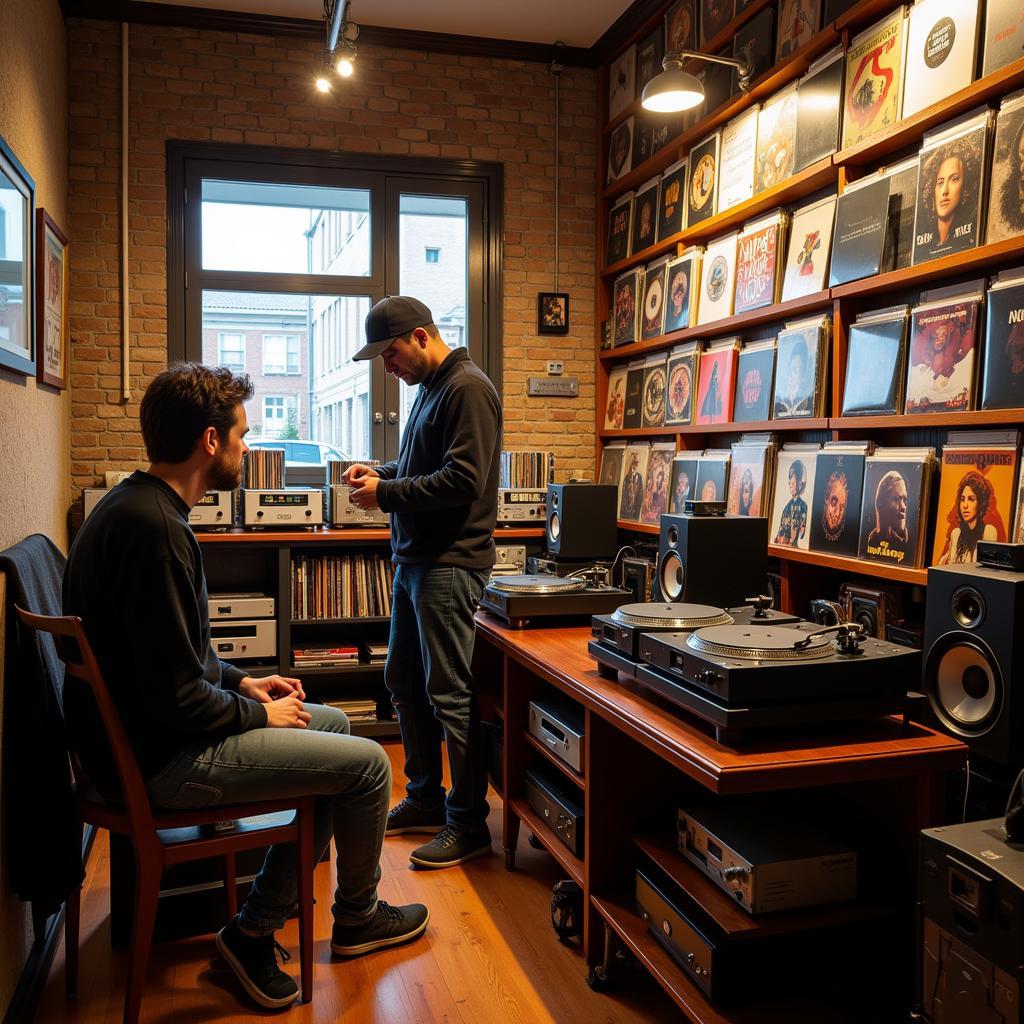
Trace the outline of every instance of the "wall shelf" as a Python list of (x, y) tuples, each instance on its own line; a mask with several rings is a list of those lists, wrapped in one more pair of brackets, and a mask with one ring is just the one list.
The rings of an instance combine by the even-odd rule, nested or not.
[(524, 732), (524, 738), (528, 746), (540, 754), (545, 760), (558, 769), (561, 774), (582, 790), (585, 788), (585, 779), (583, 775), (576, 771), (562, 759), (558, 757), (533, 735), (528, 732)]
[(926, 414), (902, 414), (856, 417), (834, 417), (829, 419), (829, 427), (834, 430), (849, 431), (853, 430), (908, 429), (955, 427), (966, 428), (1010, 424), (1019, 424), (1024, 421), (1024, 409), (996, 409)]
[(855, 574), (887, 579), (910, 584), (927, 585), (927, 568), (912, 568), (827, 554), (819, 552), (779, 546), (769, 544), (768, 554), (783, 560), (845, 571)]
[(510, 802), (511, 810), (531, 831), (537, 839), (578, 885), (584, 886), (583, 861), (572, 853), (552, 831), (550, 827), (530, 806), (523, 798), (512, 798)]

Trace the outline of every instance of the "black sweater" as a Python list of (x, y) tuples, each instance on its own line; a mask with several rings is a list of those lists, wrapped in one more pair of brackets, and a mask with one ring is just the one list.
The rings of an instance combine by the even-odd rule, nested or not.
[[(212, 743), (226, 736), (267, 725), (264, 706), (235, 692), (244, 672), (217, 659), (211, 648), (207, 590), (200, 548), (187, 521), (189, 508), (177, 493), (159, 478), (139, 470), (103, 498), (76, 536), (63, 577), (64, 614), (80, 615), (145, 780), (149, 780), (188, 746), (201, 739)], [(74, 744), (92, 781), (109, 794), (119, 790), (96, 706), (86, 684), (68, 676), (65, 687), (65, 715)]]
[(383, 479), (376, 491), (381, 510), (391, 513), (391, 532), (394, 562), (400, 563), (445, 563), (475, 569), (489, 569), (495, 562), (493, 535), (496, 519), (502, 420), (501, 404), (492, 383), (462, 349), (455, 349), (421, 386), (401, 440), (399, 459), (376, 468)]

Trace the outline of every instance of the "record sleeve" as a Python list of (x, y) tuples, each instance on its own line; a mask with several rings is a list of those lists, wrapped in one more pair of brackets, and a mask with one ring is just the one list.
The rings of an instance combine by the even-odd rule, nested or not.
[(658, 241), (662, 241), (682, 231), (685, 224), (686, 194), (689, 160), (685, 158), (666, 169), (661, 179), (659, 187), (659, 212), (657, 234)]
[(832, 195), (794, 211), (790, 231), (789, 245), (781, 297), (782, 301), (816, 293), (826, 288), (836, 206), (836, 196)]
[(637, 191), (634, 206), (631, 246), (631, 254), (639, 253), (654, 244), (656, 236), (658, 216), (659, 178), (653, 178), (644, 183)]
[(664, 17), (665, 37), (665, 53), (696, 49), (698, 38), (695, 0), (677, 0), (668, 9)]
[(666, 408), (666, 357), (663, 352), (647, 358), (644, 369), (642, 404), (642, 427), (647, 428), (661, 427), (664, 423)]
[(836, 222), (829, 278), (829, 287), (872, 276), (888, 269), (883, 262), (889, 219), (889, 179), (883, 176), (874, 176), (861, 182), (853, 182), (837, 197)]
[(1024, 56), (1024, 8), (1015, 0), (987, 0), (985, 7), (985, 20), (982, 71), (982, 75), (986, 76)]
[(775, 62), (779, 62), (791, 56), (815, 35), (818, 29), (820, 14), (820, 0), (779, 0), (779, 26), (777, 48)]
[(716, 132), (693, 147), (690, 154), (690, 177), (688, 191), (687, 224), (691, 227), (713, 216), (717, 211), (717, 193), (718, 181), (720, 133)]
[(731, 455), (730, 451), (708, 449), (698, 460), (697, 483), (696, 495), (699, 501), (726, 501)]
[(922, 302), (912, 311), (910, 354), (905, 413), (921, 413), (964, 411), (974, 408), (977, 337), (983, 282), (977, 281), (973, 290), (960, 285), (943, 291), (956, 293), (944, 299)]
[(1014, 517), (1014, 524), (1012, 536), (1015, 543), (1020, 543), (1024, 542), (1024, 474), (1021, 474), (1017, 490), (1016, 507)]
[(618, 489), (621, 483), (621, 479), (625, 452), (625, 442), (620, 441), (607, 444), (602, 451), (601, 465), (598, 482), (602, 484), (612, 484)]
[(905, 8), (900, 6), (891, 14), (854, 38), (847, 52), (844, 94), (843, 148), (850, 147), (900, 120), (905, 58)]
[(633, 343), (637, 340), (637, 329), (641, 296), (643, 273), (642, 269), (634, 269), (625, 273), (615, 280), (613, 288), (613, 348)]
[[(733, 42), (733, 56), (746, 61), (750, 69), (749, 81), (754, 82), (775, 63), (775, 51), (773, 45), (775, 22), (775, 11), (771, 6), (762, 10), (736, 31)], [(738, 74), (733, 71), (731, 90), (733, 94), (738, 92)]]
[(975, 247), (981, 242), (982, 211), (986, 178), (986, 159), (990, 116), (986, 112), (978, 119), (974, 119), (953, 134), (944, 134), (923, 145), (920, 154), (913, 261), (915, 265), (936, 258)]
[(622, 429), (625, 401), (627, 367), (623, 365), (613, 367), (609, 376), (606, 404), (604, 426), (605, 430)]
[(838, 46), (816, 62), (798, 82), (794, 173), (834, 153), (838, 147), (841, 118), (844, 62), (842, 48)]
[(824, 388), (824, 368), (828, 326), (828, 318), (820, 317), (788, 325), (777, 337), (777, 353), (772, 419), (813, 417), (820, 414)]
[(709, 43), (719, 35), (731, 21), (733, 17), (733, 3), (728, 0), (699, 0), (701, 13), (700, 22), (700, 28), (701, 48), (706, 50)]
[(747, 201), (753, 196), (756, 158), (759, 108), (756, 104), (726, 124), (722, 129), (718, 205), (723, 211)]
[(810, 500), (813, 494), (818, 445), (796, 446), (791, 448), (788, 444), (779, 452), (775, 476), (774, 500), (769, 533), (771, 544), (803, 550), (809, 549)]
[(609, 68), (609, 120), (613, 120), (634, 101), (636, 94), (635, 88), (636, 46), (631, 46), (612, 62)]
[(611, 265), (627, 258), (630, 253), (630, 243), (632, 228), (632, 224), (634, 192), (628, 192), (618, 199), (609, 212), (608, 235), (606, 250), (606, 265)]
[(638, 522), (644, 498), (646, 473), (650, 454), (650, 445), (647, 442), (629, 445), (625, 451), (619, 510), (619, 519)]
[(644, 111), (634, 117), (632, 164), (633, 169), (639, 169), (654, 153), (653, 142), (653, 130), (654, 126), (650, 118), (646, 116)]
[(707, 245), (702, 262), (702, 276), (697, 323), (702, 324), (712, 322), (732, 315), (734, 297), (738, 231), (717, 239)]
[(670, 261), (667, 267), (666, 304), (663, 328), (665, 334), (688, 327), (696, 322), (696, 314), (699, 308), (699, 292), (703, 250), (693, 248), (684, 252), (679, 258)]
[(648, 265), (645, 275), (643, 302), (641, 313), (641, 340), (649, 340), (662, 335), (666, 305), (666, 270), (670, 257), (666, 256)]
[(698, 342), (692, 342), (672, 349), (669, 354), (667, 370), (665, 425), (688, 425), (692, 422), (695, 387), (700, 353)]
[(632, 158), (634, 142), (633, 136), (634, 130), (634, 117), (630, 116), (619, 124), (612, 130), (609, 140), (607, 183), (609, 185), (632, 170)]
[(997, 116), (993, 152), (986, 239), (987, 244), (1024, 234), (1024, 129), (1024, 93), (1018, 92), (1003, 100)]
[(883, 448), (874, 455), (866, 457), (858, 556), (865, 560), (912, 568), (920, 567), (922, 542), (922, 528), (926, 529), (927, 491), (932, 453), (928, 448), (918, 458), (890, 457)]
[(762, 515), (763, 499), (767, 458), (772, 446), (736, 443), (732, 447), (732, 455), (727, 503), (727, 514), (749, 517)]
[(732, 421), (734, 389), (736, 377), (739, 346), (738, 339), (725, 339), (715, 343), (702, 353), (699, 366), (696, 406), (697, 413), (696, 424), (714, 424)]
[(776, 351), (775, 339), (746, 344), (739, 354), (733, 420), (738, 423), (764, 422), (770, 418)]
[(919, 156), (916, 155), (891, 167), (885, 168), (883, 176), (889, 180), (889, 209), (888, 224), (881, 267), (888, 269), (901, 269), (911, 266), (913, 261), (914, 232), (917, 198), (917, 183), (919, 171)]
[(987, 294), (985, 322), (985, 340), (981, 378), (981, 409), (1014, 409), (1024, 407), (1024, 270), (1016, 268), (1016, 276), (994, 281)]
[(662, 70), (663, 44), (663, 27), (659, 24), (644, 40), (637, 45), (636, 58), (636, 75), (635, 96), (640, 97), (645, 85)]
[(650, 452), (645, 480), (644, 498), (641, 509), (640, 522), (648, 524), (658, 524), (661, 515), (667, 511), (671, 473), (671, 465), (675, 449), (674, 442), (654, 443)]
[(858, 551), (865, 458), (863, 454), (826, 449), (817, 454), (814, 481), (813, 512), (810, 531), (810, 549), (831, 554), (855, 558)]
[(685, 501), (694, 497), (696, 485), (699, 460), (692, 453), (688, 455), (677, 454), (672, 462), (669, 505), (668, 512), (674, 514), (683, 514), (685, 510)]
[(979, 540), (1006, 541), (1011, 524), (1018, 453), (1015, 445), (947, 445), (942, 450), (937, 517), (932, 560), (933, 565), (961, 564), (977, 562), (977, 544)]
[(954, 4), (947, 0), (918, 0), (909, 10), (907, 29), (907, 55), (902, 117), (907, 118), (944, 97), (949, 96), (971, 84), (974, 79), (980, 8), (979, 0), (963, 0)]
[(636, 429), (641, 427), (642, 421), (644, 366), (643, 360), (637, 360), (629, 363), (627, 369), (623, 423), (623, 429)]
[(786, 223), (783, 213), (777, 210), (771, 215), (751, 224), (745, 225), (738, 237), (735, 280), (734, 313), (739, 314), (773, 304), (778, 299), (784, 234)]
[(760, 112), (758, 125), (757, 162), (755, 181), (755, 194), (773, 187), (792, 176), (795, 164), (795, 135), (797, 116), (797, 86), (795, 82), (765, 102)]
[(901, 403), (906, 350), (907, 306), (901, 306), (862, 315), (849, 327), (846, 374), (841, 415), (846, 416), (895, 414)]

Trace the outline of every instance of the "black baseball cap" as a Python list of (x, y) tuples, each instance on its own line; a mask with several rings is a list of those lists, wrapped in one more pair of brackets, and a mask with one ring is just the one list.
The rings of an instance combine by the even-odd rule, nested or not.
[(404, 296), (387, 296), (372, 307), (365, 320), (365, 330), (366, 344), (353, 356), (353, 360), (370, 360), (381, 354), (399, 336), (433, 323), (432, 313), (426, 305), (415, 298)]

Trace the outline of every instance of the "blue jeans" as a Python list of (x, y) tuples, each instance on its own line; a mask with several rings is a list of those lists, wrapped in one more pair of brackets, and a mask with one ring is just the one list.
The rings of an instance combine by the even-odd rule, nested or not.
[[(407, 797), (414, 807), (429, 812), (444, 806), (448, 824), (466, 831), (477, 831), (487, 827), (486, 772), (476, 695), (473, 688), (471, 665), (475, 638), (474, 613), (490, 572), (440, 564), (400, 564), (394, 578), (390, 639), (384, 678), (398, 716), (406, 759)], [(446, 743), (452, 785), (446, 799), (442, 783), (441, 736)]]
[[(146, 785), (153, 806), (170, 809), (189, 809), (301, 795), (315, 795), (314, 864), (319, 862), (333, 835), (336, 843), (337, 885), (333, 910), (335, 920), (342, 925), (361, 924), (376, 911), (381, 852), (391, 788), (390, 762), (382, 747), (372, 740), (351, 736), (348, 718), (341, 711), (327, 706), (304, 705), (312, 717), (306, 729), (262, 728), (235, 735), (211, 745), (201, 742), (190, 746)], [(294, 844), (271, 847), (240, 913), (241, 925), (254, 933), (267, 934), (281, 928), (298, 902)]]

